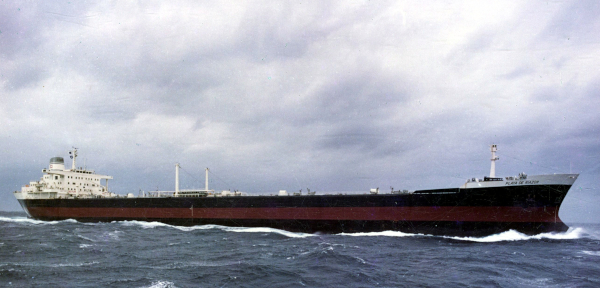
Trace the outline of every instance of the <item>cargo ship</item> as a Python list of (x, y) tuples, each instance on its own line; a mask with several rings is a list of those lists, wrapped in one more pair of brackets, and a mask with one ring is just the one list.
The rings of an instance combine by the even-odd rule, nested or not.
[(91, 170), (76, 166), (77, 148), (69, 151), (72, 162), (71, 169), (65, 169), (64, 159), (60, 157), (51, 158), (49, 167), (42, 170), (43, 176), (39, 181), (33, 181), (13, 193), (24, 210), (31, 218), (42, 220), (58, 220), (73, 219), (83, 222), (104, 222), (129, 220), (154, 221), (175, 225), (201, 225), (210, 224), (241, 227), (267, 227), (300, 232), (345, 233), (385, 231), (389, 230), (423, 234), (473, 236), (489, 235), (513, 229), (526, 234), (567, 231), (568, 227), (559, 219), (559, 210), (562, 202), (579, 174), (528, 175), (521, 173), (516, 176), (496, 177), (495, 168), (497, 145), (491, 145), (491, 168), (489, 177), (467, 179), (461, 187), (453, 188), (409, 191), (392, 189), (387, 193), (380, 192), (378, 188), (359, 194), (323, 194), (312, 191), (288, 193), (285, 189), (274, 195), (251, 195), (237, 191), (215, 191), (208, 188), (208, 167), (206, 171), (205, 189), (179, 190), (179, 163), (175, 164), (175, 191), (143, 192), (136, 196), (132, 193), (122, 195), (111, 192), (107, 184), (112, 176), (98, 174)]

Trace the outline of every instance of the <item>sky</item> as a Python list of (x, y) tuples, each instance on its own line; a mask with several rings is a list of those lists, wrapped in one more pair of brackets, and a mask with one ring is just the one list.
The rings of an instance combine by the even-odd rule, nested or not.
[(272, 194), (282, 189), (296, 191), (308, 188), (319, 193), (343, 191), (366, 192), (371, 188), (412, 190), (461, 186), (468, 178), (490, 175), (490, 144), (498, 144), (496, 175), (581, 173), (561, 207), (560, 216), (566, 223), (600, 222), (600, 38), (600, 4), (596, 1), (441, 1), (437, 2), (367, 1), (263, 1), (112, 1), (1, 1), (0, 6), (0, 200), (0, 210), (21, 210), (11, 192), (41, 177), (51, 157), (60, 156), (68, 160), (68, 149), (79, 147), (78, 165), (115, 177), (108, 183), (111, 191), (122, 194), (156, 190), (174, 190), (175, 163), (181, 163), (181, 189), (204, 187), (204, 167), (210, 167), (209, 188), (239, 190), (254, 194)]

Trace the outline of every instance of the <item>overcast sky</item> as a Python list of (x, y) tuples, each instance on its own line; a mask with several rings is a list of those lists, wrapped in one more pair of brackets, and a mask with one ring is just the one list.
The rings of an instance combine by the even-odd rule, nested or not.
[(174, 189), (174, 163), (182, 163), (181, 188), (204, 187), (204, 167), (211, 168), (210, 187), (268, 194), (281, 190), (362, 191), (377, 187), (413, 190), (461, 186), (467, 178), (489, 175), (490, 143), (498, 144), (497, 176), (575, 172), (581, 174), (563, 204), (560, 215), (565, 222), (600, 222), (600, 5), (598, 1), (542, 2), (484, 1), (416, 4), (395, 1), (301, 2), (185, 2), (179, 1), (139, 2), (2, 1), (0, 5), (0, 210), (21, 210), (11, 192), (40, 177), (51, 156), (66, 157), (71, 146), (79, 147), (79, 164), (114, 177), (108, 185), (116, 193)]

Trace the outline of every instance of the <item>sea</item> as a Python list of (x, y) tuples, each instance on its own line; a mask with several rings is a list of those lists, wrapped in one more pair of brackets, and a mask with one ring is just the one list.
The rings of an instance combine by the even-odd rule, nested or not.
[(0, 287), (299, 287), (600, 287), (600, 224), (575, 224), (565, 233), (547, 233), (529, 236), (513, 231), (476, 238), (411, 234), (393, 231), (370, 233), (333, 234), (306, 234), (268, 228), (227, 227), (214, 225), (180, 227), (154, 222), (122, 221), (107, 223), (82, 223), (72, 220), (46, 222), (30, 219), (22, 212), (0, 212)]

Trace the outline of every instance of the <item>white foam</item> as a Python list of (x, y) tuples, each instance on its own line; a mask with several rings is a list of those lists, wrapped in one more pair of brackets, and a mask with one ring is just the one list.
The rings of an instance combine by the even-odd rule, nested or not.
[(92, 242), (96, 242), (96, 241), (92, 239), (81, 235), (77, 235), (77, 237), (78, 237), (85, 240)]
[(110, 238), (114, 240), (119, 240), (119, 234), (121, 234), (124, 232), (116, 230), (115, 231), (106, 233), (107, 232), (103, 233), (103, 236)]
[(70, 263), (46, 264), (46, 263), (33, 262), (17, 263), (14, 263), (14, 265), (22, 266), (39, 267), (76, 267), (89, 266), (101, 263), (97, 261), (93, 261), (91, 262)]
[(176, 229), (181, 231), (185, 231), (204, 230), (213, 229), (222, 226), (214, 225), (209, 225), (187, 226), (179, 226), (171, 225), (159, 222), (147, 222), (143, 221), (131, 220), (130, 221), (126, 220), (127, 221), (116, 221), (111, 223), (119, 223), (125, 226), (138, 226), (145, 229), (153, 229), (158, 227), (162, 227)]
[(80, 243), (79, 248), (83, 248), (81, 249), (85, 248), (88, 248), (94, 246), (90, 244), (81, 244)]
[(19, 223), (35, 224), (42, 225), (52, 225), (62, 223), (77, 223), (77, 221), (73, 219), (70, 219), (58, 221), (47, 221), (37, 220), (25, 217), (6, 217), (0, 216), (0, 221), (6, 222)]
[(171, 225), (159, 222), (150, 222), (138, 221), (132, 220), (134, 221), (118, 221), (118, 223), (121, 223), (125, 226), (139, 226), (145, 229), (153, 229), (159, 227), (163, 227), (175, 229), (182, 231), (207, 230), (216, 229), (228, 232), (256, 233), (274, 233), (282, 235), (287, 237), (294, 238), (302, 238), (311, 236), (315, 236), (313, 234), (303, 233), (297, 233), (273, 228), (263, 227), (232, 227), (209, 224), (208, 225), (186, 226), (179, 226)]
[(364, 264), (368, 263), (363, 259), (359, 257), (355, 257), (354, 255), (353, 259), (354, 258), (358, 261), (363, 264)]
[(287, 237), (294, 238), (303, 238), (307, 237), (314, 236), (314, 234), (304, 233), (291, 232), (283, 230), (273, 228), (261, 227), (229, 227), (221, 226), (219, 229), (230, 232), (234, 232), (255, 233), (274, 233), (282, 235)]
[(373, 232), (369, 232), (347, 233), (341, 233), (336, 235), (349, 236), (368, 236), (372, 237), (375, 236), (396, 237), (403, 237), (424, 236), (432, 236), (430, 235), (418, 234), (406, 233), (398, 231), (391, 231), (387, 230), (389, 231)]
[(548, 239), (557, 240), (565, 240), (580, 239), (584, 233), (584, 228), (569, 228), (569, 230), (565, 232), (559, 233), (542, 233), (535, 235), (528, 235), (512, 230), (506, 231), (501, 233), (483, 237), (457, 237), (443, 236), (441, 237), (452, 239), (465, 241), (480, 242), (492, 242), (534, 240)]
[(588, 255), (596, 256), (600, 256), (600, 251), (582, 251), (580, 252)]
[(166, 224), (158, 222), (148, 222), (133, 220), (127, 220), (123, 221), (114, 221), (110, 223), (116, 223), (121, 224), (124, 226), (139, 226), (145, 229), (152, 229), (158, 227), (162, 227), (171, 226)]
[(76, 267), (89, 266), (97, 264), (99, 264), (99, 262), (97, 261), (93, 261), (91, 262), (73, 263), (66, 263), (54, 264), (48, 265), (51, 267)]
[(132, 220), (128, 220), (124, 221), (116, 221), (111, 223), (119, 223), (125, 226), (138, 226), (145, 229), (153, 229), (158, 227), (162, 227), (175, 229), (183, 231), (205, 230), (209, 229), (213, 229), (221, 226), (215, 225), (209, 225), (187, 226), (179, 226), (167, 224), (159, 222), (151, 222)]
[(582, 228), (576, 227), (574, 228), (569, 228), (568, 231), (560, 233), (543, 233), (535, 235), (528, 235), (512, 230), (507, 231), (500, 233), (482, 237), (466, 237), (444, 236), (438, 236), (427, 234), (420, 234), (406, 233), (398, 231), (367, 232), (353, 233), (341, 233), (336, 235), (349, 236), (365, 236), (404, 237), (439, 237), (456, 240), (478, 242), (497, 242), (506, 241), (539, 240), (543, 239), (564, 240), (580, 239), (586, 237), (592, 237)]
[(152, 282), (151, 286), (148, 286), (148, 288), (176, 288), (176, 287), (173, 282), (168, 281), (164, 281), (160, 280), (158, 281)]

